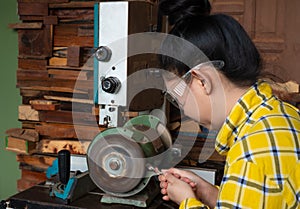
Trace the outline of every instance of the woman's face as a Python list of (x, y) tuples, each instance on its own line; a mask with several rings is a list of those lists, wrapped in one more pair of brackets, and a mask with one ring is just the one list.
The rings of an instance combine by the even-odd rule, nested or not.
[(184, 112), (184, 114), (197, 122), (201, 125), (207, 128), (211, 127), (210, 126), (210, 119), (211, 107), (210, 100), (208, 96), (204, 91), (203, 87), (200, 80), (195, 78), (194, 78), (191, 83), (189, 87), (189, 90), (187, 94), (186, 100), (183, 107), (182, 108)]
[[(214, 61), (212, 62), (203, 63), (195, 67), (183, 76), (179, 77), (173, 74), (164, 77), (166, 86), (168, 90), (167, 98), (174, 104), (178, 106), (183, 111), (185, 115), (196, 121), (201, 125), (207, 128), (212, 129), (216, 128), (221, 123), (219, 115), (223, 115), (219, 113), (223, 111), (222, 104), (224, 104), (224, 94), (222, 86), (222, 83), (219, 78), (219, 73), (214, 68), (211, 63), (212, 63), (216, 66), (222, 67), (223, 61)], [(215, 88), (211, 89), (213, 85)]]
[(169, 77), (165, 76), (165, 85), (168, 90), (167, 99), (175, 106), (183, 111), (185, 115), (202, 125), (208, 128), (210, 123), (209, 121), (211, 109), (210, 111), (210, 103), (209, 98), (205, 92), (202, 85), (201, 80), (195, 78), (190, 74), (189, 82), (185, 79), (183, 79), (175, 75), (170, 74)]

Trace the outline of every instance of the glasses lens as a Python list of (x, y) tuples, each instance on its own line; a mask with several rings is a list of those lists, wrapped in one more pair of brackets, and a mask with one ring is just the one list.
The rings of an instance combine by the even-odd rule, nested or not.
[(175, 107), (179, 109), (179, 105), (177, 99), (173, 97), (168, 93), (166, 91), (165, 95), (167, 100)]
[(189, 80), (181, 79), (173, 85), (169, 89), (166, 93), (166, 97), (168, 100), (170, 102), (176, 107), (178, 108), (183, 107), (183, 106), (185, 102), (185, 98), (186, 92), (188, 85)]
[(192, 76), (191, 71), (188, 71), (187, 73), (182, 76), (182, 80), (188, 85), (189, 85), (192, 79)]

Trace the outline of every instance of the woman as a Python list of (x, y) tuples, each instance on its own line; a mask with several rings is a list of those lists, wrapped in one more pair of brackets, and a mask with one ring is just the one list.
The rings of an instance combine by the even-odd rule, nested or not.
[[(261, 72), (261, 59), (257, 49), (247, 34), (237, 21), (230, 17), (222, 14), (210, 15), (211, 6), (208, 0), (160, 0), (160, 11), (167, 16), (172, 27), (170, 34), (184, 39), (190, 42), (201, 50), (211, 62), (205, 62), (198, 57), (193, 60), (196, 67), (191, 69), (181, 62), (173, 58), (164, 55), (160, 57), (163, 68), (181, 77), (185, 84), (165, 77), (167, 92), (187, 116), (193, 119), (203, 126), (211, 130), (219, 130), (216, 140), (215, 149), (222, 155), (227, 155), (224, 175), (220, 187), (212, 185), (193, 173), (174, 168), (164, 171), (164, 175), (159, 176), (161, 191), (164, 200), (171, 200), (179, 204), (181, 208), (295, 208), (300, 208), (300, 114), (298, 109), (281, 101), (273, 95), (270, 86), (265, 82), (259, 79)], [(178, 53), (191, 57), (198, 56), (182, 49), (174, 43), (171, 48)], [(169, 47), (170, 43), (167, 39), (162, 45), (162, 49)], [(199, 115), (194, 113), (199, 111)]]

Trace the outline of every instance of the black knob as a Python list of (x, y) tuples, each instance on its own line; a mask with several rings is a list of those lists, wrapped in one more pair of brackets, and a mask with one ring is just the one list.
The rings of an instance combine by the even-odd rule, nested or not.
[(59, 179), (62, 184), (67, 184), (70, 176), (70, 151), (66, 150), (60, 150), (58, 153), (58, 165)]
[(101, 83), (103, 91), (107, 92), (108, 93), (112, 93), (110, 94), (116, 93), (118, 92), (121, 86), (121, 83), (118, 78), (114, 77), (106, 77), (108, 78), (104, 78)]
[(95, 56), (98, 61), (107, 62), (110, 60), (112, 53), (112, 51), (106, 46), (100, 46), (100, 47), (96, 49)]

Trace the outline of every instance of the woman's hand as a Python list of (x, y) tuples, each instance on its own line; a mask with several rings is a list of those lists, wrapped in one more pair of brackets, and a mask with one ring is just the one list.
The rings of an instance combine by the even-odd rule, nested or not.
[[(187, 184), (192, 190), (194, 192), (194, 196), (189, 196), (191, 197), (195, 197), (200, 200), (211, 208), (214, 208), (217, 200), (218, 194), (218, 189), (213, 185), (209, 183), (194, 173), (190, 171), (173, 168), (170, 169), (165, 171), (164, 170), (164, 175), (160, 175), (159, 177), (161, 189), (161, 193), (164, 195), (163, 198), (164, 200), (168, 200), (170, 199), (174, 201), (173, 196), (168, 194), (172, 193), (171, 189), (174, 190), (173, 186), (172, 186), (170, 190), (168, 183), (169, 183), (168, 179), (170, 174), (178, 180), (184, 182), (186, 185), (179, 185), (183, 187), (184, 189)], [(184, 190), (180, 188), (179, 187), (179, 192), (182, 196), (183, 194)], [(172, 181), (173, 177), (171, 180)]]
[(179, 204), (184, 200), (187, 198), (196, 198), (196, 196), (193, 190), (194, 183), (193, 183), (189, 180), (185, 178), (185, 180), (181, 178), (181, 176), (168, 172), (167, 171), (164, 175), (160, 175), (159, 178), (160, 182), (161, 192), (164, 196), (163, 197), (164, 200), (171, 200)]

